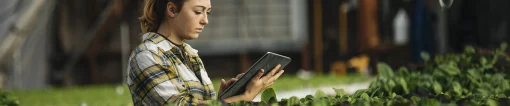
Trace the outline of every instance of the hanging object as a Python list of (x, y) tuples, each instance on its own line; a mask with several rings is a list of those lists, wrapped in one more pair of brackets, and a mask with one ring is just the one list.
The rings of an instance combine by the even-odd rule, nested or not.
[(409, 28), (409, 19), (407, 14), (404, 9), (399, 9), (399, 10), (393, 21), (394, 39), (393, 38), (395, 45), (403, 45), (407, 44), (409, 38), (408, 34)]
[(439, 3), (441, 7), (441, 10), (445, 11), (443, 10), (448, 9), (449, 9), (453, 3), (455, 1), (453, 0), (439, 0)]

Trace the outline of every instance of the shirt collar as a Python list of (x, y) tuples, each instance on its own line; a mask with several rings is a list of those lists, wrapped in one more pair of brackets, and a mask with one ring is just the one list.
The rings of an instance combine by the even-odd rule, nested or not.
[[(171, 51), (173, 49), (178, 48), (177, 46), (170, 42), (167, 38), (160, 34), (152, 32), (147, 32), (149, 33), (144, 34), (142, 39), (145, 40), (150, 40), (157, 44), (159, 48), (160, 48), (165, 52)], [(197, 50), (193, 48), (188, 44), (187, 43), (183, 43), (184, 50), (188, 55), (193, 56), (198, 56), (198, 50)]]

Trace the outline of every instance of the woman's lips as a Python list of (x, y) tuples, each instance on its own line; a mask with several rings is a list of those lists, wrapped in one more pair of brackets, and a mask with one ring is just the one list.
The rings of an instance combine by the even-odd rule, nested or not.
[(203, 28), (196, 28), (197, 32), (199, 32), (199, 33), (203, 31)]

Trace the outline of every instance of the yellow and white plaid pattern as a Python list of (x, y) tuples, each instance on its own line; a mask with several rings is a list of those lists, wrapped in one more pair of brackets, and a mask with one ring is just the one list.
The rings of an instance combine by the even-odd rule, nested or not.
[[(129, 57), (127, 81), (134, 105), (138, 106), (143, 105), (163, 105), (169, 103), (175, 103), (178, 105), (197, 105), (198, 102), (204, 100), (216, 100), (216, 95), (212, 83), (205, 70), (203, 63), (199, 57), (196, 50), (192, 48), (187, 44), (183, 44), (185, 50), (184, 50), (190, 61), (191, 65), (185, 65), (178, 57), (180, 52), (179, 47), (174, 45), (163, 36), (157, 33), (150, 32), (143, 35), (143, 42), (134, 49)], [(200, 77), (203, 80), (199, 80)]]

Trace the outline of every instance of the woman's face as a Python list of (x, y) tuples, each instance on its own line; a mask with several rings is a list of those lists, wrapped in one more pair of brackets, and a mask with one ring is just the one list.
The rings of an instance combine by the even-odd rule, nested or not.
[(198, 38), (199, 34), (203, 31), (206, 24), (208, 24), (208, 15), (211, 9), (211, 7), (210, 0), (186, 0), (183, 5), (180, 11), (175, 17), (172, 23), (175, 25), (171, 25), (171, 29), (174, 29), (175, 33), (181, 38), (187, 40), (195, 39)]

